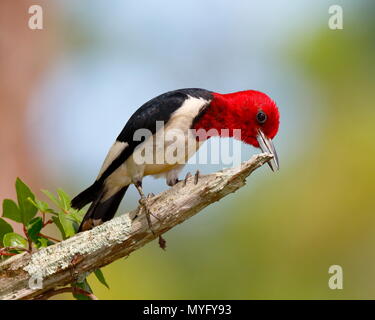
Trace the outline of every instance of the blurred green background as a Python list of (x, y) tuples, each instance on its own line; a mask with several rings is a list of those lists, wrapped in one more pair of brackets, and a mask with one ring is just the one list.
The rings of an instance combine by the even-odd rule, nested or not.
[[(112, 289), (102, 287), (92, 275), (89, 281), (99, 299), (375, 299), (375, 169), (375, 89), (375, 1), (268, 1), (264, 3), (252, 1), (171, 1), (40, 1), (44, 11), (44, 31), (27, 30), (27, 7), (34, 2), (5, 0), (0, 4), (1, 46), (0, 126), (1, 170), (0, 198), (13, 197), (13, 182), (18, 175), (36, 190), (64, 188), (72, 195), (91, 184), (109, 147), (131, 114), (143, 103), (157, 94), (182, 87), (201, 87), (223, 93), (248, 89), (262, 90), (276, 100), (281, 114), (281, 125), (275, 144), (280, 156), (281, 170), (275, 175), (265, 166), (253, 174), (244, 188), (211, 206), (165, 235), (168, 247), (165, 253), (153, 242), (129, 256), (102, 269)], [(328, 26), (328, 7), (333, 4), (340, 4), (344, 11), (344, 30), (331, 30)], [(344, 274), (344, 290), (331, 290), (328, 286), (328, 267), (336, 264), (342, 266)], [(167, 188), (164, 182), (148, 178), (146, 191), (155, 193)], [(125, 199), (122, 211), (134, 208), (137, 202), (136, 192), (132, 190)], [(245, 146), (243, 161), (258, 150)], [(202, 172), (216, 171), (222, 166), (206, 166)], [(196, 169), (192, 165), (183, 172)]]

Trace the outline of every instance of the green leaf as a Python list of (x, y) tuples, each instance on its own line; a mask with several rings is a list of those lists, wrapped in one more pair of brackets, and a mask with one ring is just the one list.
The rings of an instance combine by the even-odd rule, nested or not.
[(53, 209), (49, 208), (49, 207), (48, 203), (35, 199), (35, 202), (33, 199), (29, 198), (27, 199), (40, 211), (44, 213), (49, 213), (57, 215), (57, 213), (55, 213)]
[(33, 200), (36, 198), (29, 188), (21, 179), (17, 178), (16, 183), (16, 188), (19, 210), (20, 210), (22, 223), (26, 226), (32, 218), (36, 215), (37, 211), (37, 208), (27, 199), (29, 198)]
[(74, 226), (74, 222), (68, 215), (61, 212), (60, 211), (58, 217), (65, 234), (66, 237), (70, 237), (77, 233), (76, 232)]
[(101, 283), (109, 289), (109, 287), (108, 283), (107, 283), (103, 273), (102, 273), (101, 269), (96, 269), (94, 272), (94, 273), (96, 277), (100, 282)]
[(79, 224), (81, 223), (86, 212), (86, 210), (84, 209), (79, 210), (79, 211), (75, 209), (71, 208), (70, 207), (69, 213), (70, 217), (76, 222)]
[[(93, 292), (86, 278), (83, 282), (77, 282), (72, 284), (72, 287), (77, 287), (82, 289), (86, 291), (86, 292), (93, 293)], [(74, 297), (78, 300), (90, 300), (90, 298), (84, 295), (80, 294), (73, 294)]]
[(36, 243), (37, 247), (37, 248), (41, 248), (46, 247), (50, 245), (54, 244), (54, 243), (50, 241), (50, 240), (43, 237), (39, 237), (38, 240), (37, 245)]
[(40, 190), (56, 205), (59, 209), (61, 206), (59, 200), (50, 192), (47, 190)]
[(5, 234), (13, 232), (13, 230), (12, 226), (3, 219), (0, 218), (0, 246), (3, 246), (3, 237)]
[(17, 205), (13, 200), (9, 199), (5, 199), (3, 202), (3, 217), (5, 217), (17, 222), (21, 223), (22, 221), (21, 214), (19, 209)]
[(12, 232), (4, 235), (3, 240), (4, 246), (7, 247), (19, 247), (28, 248), (28, 241), (20, 235), (16, 233)]
[(63, 209), (67, 211), (68, 209), (69, 211), (71, 201), (70, 197), (61, 189), (58, 189), (57, 192), (59, 196), (60, 201), (60, 205), (62, 208)]
[(39, 239), (40, 237), (38, 236), (40, 232), (43, 227), (43, 222), (41, 217), (34, 217), (29, 223), (26, 228), (29, 236), (32, 241), (37, 244), (38, 242), (39, 244)]
[(65, 233), (64, 229), (58, 217), (52, 217), (52, 219), (54, 223), (58, 228), (61, 234), (63, 239), (65, 240), (67, 237)]

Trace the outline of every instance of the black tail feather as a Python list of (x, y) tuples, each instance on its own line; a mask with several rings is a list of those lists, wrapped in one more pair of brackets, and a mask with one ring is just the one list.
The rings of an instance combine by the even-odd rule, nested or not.
[(101, 224), (106, 221), (111, 220), (114, 216), (119, 206), (121, 201), (125, 194), (129, 186), (125, 186), (119, 191), (111, 197), (102, 202), (103, 193), (99, 194), (99, 195), (91, 205), (88, 210), (82, 221), (78, 231), (79, 232), (91, 229), (95, 226)]
[(98, 197), (100, 193), (102, 188), (101, 184), (97, 180), (95, 183), (83, 191), (74, 198), (71, 202), (71, 206), (74, 208), (79, 210), (89, 203), (95, 201)]

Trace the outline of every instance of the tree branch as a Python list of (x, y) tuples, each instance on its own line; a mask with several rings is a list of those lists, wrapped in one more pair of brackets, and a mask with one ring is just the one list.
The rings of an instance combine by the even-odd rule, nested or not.
[(74, 287), (65, 287), (59, 289), (53, 290), (55, 289), (49, 290), (51, 291), (44, 292), (39, 296), (36, 297), (32, 300), (46, 300), (52, 297), (53, 296), (65, 293), (80, 294), (85, 296), (92, 300), (98, 300), (98, 299), (95, 295), (80, 288)]
[(245, 185), (246, 178), (256, 169), (271, 159), (273, 155), (265, 154), (259, 154), (235, 168), (226, 169), (216, 173), (201, 176), (198, 183), (194, 184), (194, 177), (190, 177), (185, 186), (183, 181), (171, 188), (147, 200), (148, 206), (153, 215), (151, 218), (155, 235), (150, 231), (143, 211), (140, 207), (130, 212), (105, 223), (89, 231), (78, 234), (66, 240), (51, 246), (39, 250), (31, 254), (27, 252), (11, 257), (0, 265), (0, 299), (24, 299), (43, 298), (43, 294), (47, 295), (59, 286), (63, 286), (76, 281), (82, 281), (89, 273), (118, 259), (128, 255), (180, 223), (188, 219), (210, 204), (217, 201)]

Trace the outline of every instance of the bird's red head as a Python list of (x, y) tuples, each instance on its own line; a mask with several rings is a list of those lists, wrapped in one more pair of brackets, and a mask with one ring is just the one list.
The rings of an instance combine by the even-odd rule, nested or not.
[(204, 114), (195, 125), (196, 129), (201, 129), (209, 130), (214, 128), (219, 131), (222, 129), (229, 129), (229, 136), (234, 136), (234, 129), (241, 129), (241, 140), (246, 143), (262, 149), (263, 152), (273, 153), (274, 157), (270, 162), (271, 169), (278, 169), (278, 161), (276, 152), (272, 142), (278, 131), (279, 127), (279, 112), (275, 102), (267, 95), (261, 92), (253, 90), (249, 90), (226, 94), (213, 93), (213, 99)]

